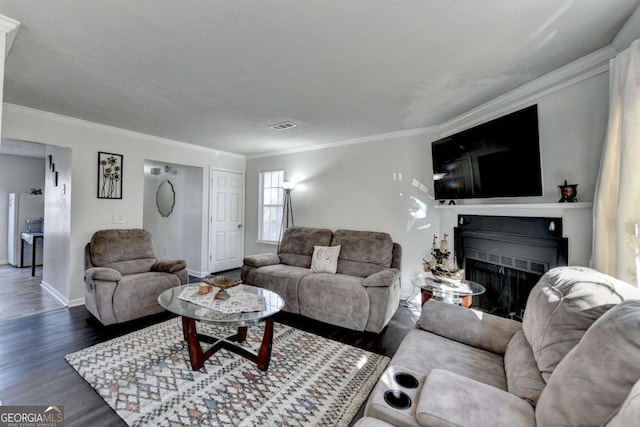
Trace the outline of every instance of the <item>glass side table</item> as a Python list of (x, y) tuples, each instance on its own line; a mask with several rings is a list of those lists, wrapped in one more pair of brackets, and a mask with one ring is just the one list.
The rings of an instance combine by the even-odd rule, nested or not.
[(472, 305), (472, 297), (483, 294), (486, 290), (484, 286), (476, 282), (468, 280), (463, 280), (458, 283), (450, 283), (439, 279), (429, 272), (420, 273), (420, 274), (412, 280), (413, 285), (417, 287), (421, 290), (422, 298), (422, 304), (430, 299), (432, 299), (462, 306), (467, 308)]

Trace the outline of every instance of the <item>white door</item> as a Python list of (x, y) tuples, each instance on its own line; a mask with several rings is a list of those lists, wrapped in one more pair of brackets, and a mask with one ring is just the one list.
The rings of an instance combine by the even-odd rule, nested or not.
[(243, 224), (244, 174), (211, 169), (210, 218), (210, 240), (209, 271), (212, 273), (241, 267), (243, 256)]

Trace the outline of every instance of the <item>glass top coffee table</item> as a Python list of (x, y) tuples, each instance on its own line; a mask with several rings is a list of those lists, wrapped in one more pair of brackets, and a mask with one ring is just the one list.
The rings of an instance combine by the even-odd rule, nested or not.
[(486, 290), (484, 286), (476, 282), (468, 280), (463, 280), (456, 284), (440, 280), (429, 272), (424, 273), (420, 273), (412, 282), (414, 286), (420, 288), (422, 295), (422, 304), (428, 300), (432, 299), (462, 306), (467, 308), (471, 306), (473, 296), (484, 294)]
[[(265, 303), (265, 309), (260, 311), (233, 313), (225, 313), (212, 309), (178, 298), (184, 289), (188, 287), (197, 288), (198, 284), (180, 286), (166, 290), (158, 298), (159, 304), (167, 310), (181, 316), (184, 338), (188, 345), (190, 361), (193, 370), (198, 370), (203, 367), (205, 361), (220, 349), (224, 348), (250, 360), (256, 364), (260, 370), (266, 371), (270, 362), (273, 334), (273, 316), (279, 312), (284, 306), (284, 301), (277, 293), (264, 289), (242, 284), (234, 288), (234, 292), (244, 292), (257, 295), (263, 298)], [(246, 340), (247, 327), (265, 321), (264, 333), (261, 345), (257, 353), (239, 344)], [(238, 328), (236, 333), (223, 337), (211, 336), (196, 332), (196, 321)], [(207, 350), (203, 352), (201, 341), (212, 345)]]

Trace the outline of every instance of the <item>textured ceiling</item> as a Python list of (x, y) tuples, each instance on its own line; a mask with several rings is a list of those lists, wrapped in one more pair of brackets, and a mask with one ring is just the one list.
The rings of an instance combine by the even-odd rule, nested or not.
[[(127, 0), (0, 0), (0, 13), (22, 22), (6, 65), (4, 101), (126, 129), (241, 154), (261, 153), (357, 138), (375, 134), (436, 125), (611, 43), (613, 38), (638, 5), (640, 0), (394, 0), (263, 1)], [(276, 133), (267, 126), (289, 119), (299, 127)]]

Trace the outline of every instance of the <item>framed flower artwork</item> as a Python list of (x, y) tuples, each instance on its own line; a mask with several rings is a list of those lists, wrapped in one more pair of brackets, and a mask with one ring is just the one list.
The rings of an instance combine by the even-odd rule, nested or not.
[(97, 197), (100, 199), (122, 199), (123, 159), (123, 155), (103, 152), (98, 152), (98, 178)]

